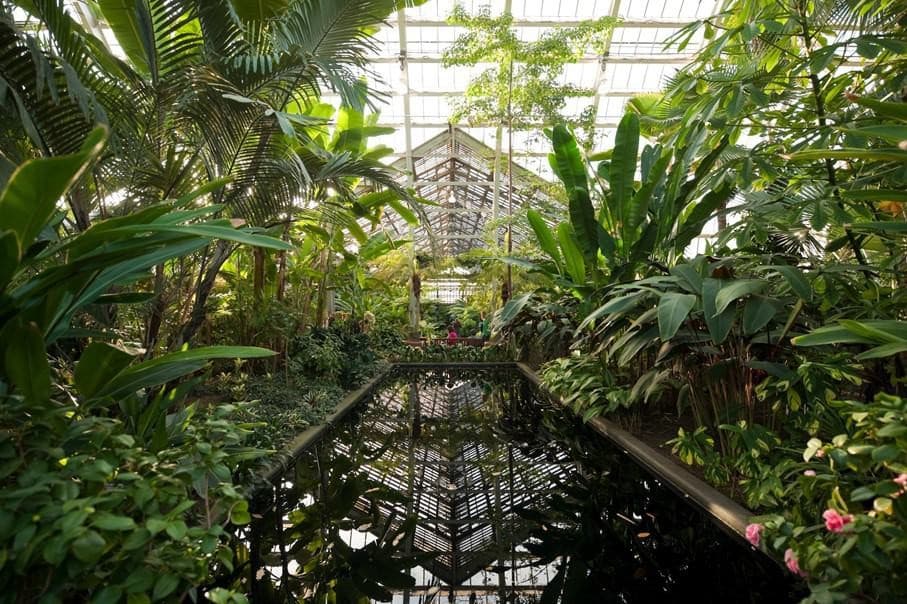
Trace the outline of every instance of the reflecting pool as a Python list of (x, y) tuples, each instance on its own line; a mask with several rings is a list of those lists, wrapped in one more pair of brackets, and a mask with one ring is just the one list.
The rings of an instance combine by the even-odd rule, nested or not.
[(252, 523), (242, 537), (233, 585), (249, 594), (253, 602), (350, 602), (391, 601), (400, 603), (587, 602), (795, 602), (797, 586), (777, 564), (727, 534), (621, 452), (563, 410), (548, 402), (516, 368), (396, 368), (343, 423), (300, 457), (281, 478), (257, 493)]

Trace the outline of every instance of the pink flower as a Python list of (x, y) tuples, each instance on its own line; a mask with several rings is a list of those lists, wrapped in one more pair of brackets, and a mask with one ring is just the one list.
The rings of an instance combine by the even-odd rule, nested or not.
[(893, 481), (903, 487), (907, 488), (907, 473), (901, 473), (900, 475), (893, 479)]
[(808, 469), (803, 472), (804, 476), (813, 477), (817, 476), (816, 475), (816, 473), (814, 470)]
[(821, 448), (816, 451), (815, 455), (817, 458), (821, 458), (825, 457), (826, 454), (824, 450), (824, 449), (821, 449)]
[(784, 552), (784, 561), (787, 567), (791, 572), (800, 576), (805, 576), (805, 575), (799, 566), (797, 556), (790, 547)]
[(752, 523), (747, 526), (745, 530), (746, 538), (753, 546), (758, 547), (760, 544), (761, 538), (761, 534), (764, 528), (763, 525), (756, 523)]
[(845, 525), (853, 521), (853, 516), (849, 514), (841, 515), (834, 509), (827, 509), (823, 514), (823, 516), (827, 530), (834, 533), (841, 533)]

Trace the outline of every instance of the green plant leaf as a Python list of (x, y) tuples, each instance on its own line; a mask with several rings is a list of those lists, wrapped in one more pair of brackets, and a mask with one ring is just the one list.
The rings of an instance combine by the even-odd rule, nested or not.
[(501, 327), (509, 325), (519, 314), (526, 305), (532, 298), (533, 294), (532, 291), (510, 299), (497, 313), (495, 318), (497, 326), (493, 331), (499, 331)]
[(766, 287), (767, 283), (762, 280), (746, 279), (732, 281), (722, 287), (715, 299), (716, 313), (722, 313), (730, 304), (743, 297), (760, 292)]
[[(610, 178), (611, 198), (609, 202), (611, 213), (617, 217), (622, 239), (630, 239), (629, 234), (641, 222), (644, 215), (634, 211), (633, 204), (634, 190), (633, 186), (637, 167), (639, 140), (639, 120), (638, 115), (632, 112), (627, 112), (621, 120), (616, 131), (615, 144), (610, 166)], [(626, 247), (630, 247), (633, 241), (627, 241)]]
[(649, 295), (649, 292), (634, 292), (634, 293), (614, 298), (585, 317), (577, 328), (578, 333), (594, 321), (601, 317), (626, 311), (639, 305), (642, 300)]
[(177, 588), (179, 586), (180, 580), (176, 575), (170, 574), (165, 574), (158, 577), (154, 585), (152, 596), (155, 601), (163, 599), (172, 594)]
[(907, 103), (899, 102), (891, 102), (879, 101), (871, 98), (859, 96), (856, 96), (851, 99), (859, 105), (872, 109), (876, 113), (881, 116), (892, 118), (901, 121), (907, 121)]
[(102, 342), (91, 342), (82, 354), (76, 366), (74, 374), (74, 382), (79, 394), (86, 398), (92, 398), (99, 389), (112, 380), (133, 361), (134, 356), (118, 347)]
[(744, 308), (742, 324), (745, 335), (751, 335), (759, 331), (768, 324), (778, 311), (779, 305), (775, 300), (764, 296), (757, 295), (748, 299)]
[(18, 167), (10, 177), (0, 197), (0, 232), (9, 231), (15, 233), (18, 243), (20, 258), (39, 234), (55, 210), (57, 202), (79, 178), (101, 151), (106, 143), (108, 131), (105, 127), (97, 127), (89, 134), (78, 153), (68, 155), (30, 160)]
[(800, 269), (789, 265), (773, 265), (768, 268), (773, 269), (780, 273), (797, 296), (806, 301), (810, 300), (812, 296), (812, 288)]
[(661, 296), (658, 305), (658, 319), (659, 335), (662, 342), (666, 342), (672, 338), (685, 320), (696, 303), (697, 297), (691, 294), (682, 294), (675, 292), (669, 292)]
[(87, 564), (93, 564), (99, 560), (103, 554), (106, 546), (106, 542), (100, 534), (90, 529), (87, 533), (73, 541), (72, 546), (73, 553), (77, 559)]
[(723, 285), (721, 280), (713, 278), (703, 279), (702, 292), (704, 319), (713, 342), (720, 345), (728, 336), (733, 325), (735, 316), (735, 310), (734, 306), (729, 306), (723, 311), (718, 313), (716, 304), (717, 296)]
[(92, 519), (92, 525), (100, 529), (110, 531), (123, 531), (135, 529), (136, 525), (134, 521), (131, 517), (112, 514), (108, 512), (98, 512)]
[(795, 337), (791, 341), (798, 346), (821, 346), (829, 344), (866, 344), (899, 343), (907, 340), (907, 321), (872, 320), (870, 321), (841, 321), (839, 325), (827, 325), (814, 330), (805, 335)]
[(888, 189), (863, 189), (859, 190), (847, 190), (841, 192), (842, 197), (849, 199), (880, 201), (888, 201), (907, 202), (907, 191)]
[(25, 324), (17, 321), (9, 324), (0, 334), (4, 340), (4, 366), (5, 372), (21, 394), (30, 402), (43, 402), (50, 398), (51, 384), (50, 367), (48, 362), (43, 335), (34, 323)]
[(272, 356), (277, 353), (263, 348), (242, 346), (209, 346), (190, 350), (174, 352), (130, 367), (122, 371), (113, 379), (106, 383), (95, 394), (96, 398), (106, 397), (115, 398), (131, 394), (141, 389), (160, 385), (198, 370), (211, 360), (216, 359), (261, 358)]
[(287, 242), (272, 236), (258, 234), (245, 230), (236, 229), (230, 226), (203, 223), (199, 224), (170, 225), (164, 224), (145, 224), (119, 227), (107, 232), (111, 234), (124, 233), (152, 233), (159, 232), (192, 235), (214, 239), (222, 239), (252, 246), (278, 250), (292, 250), (294, 246)]
[(696, 267), (688, 263), (683, 263), (675, 266), (670, 269), (670, 273), (678, 278), (678, 283), (685, 289), (694, 294), (699, 294), (702, 290), (703, 279)]
[(150, 68), (146, 45), (143, 40), (148, 36), (141, 31), (146, 25), (140, 20), (137, 6), (140, 2), (146, 11), (145, 3), (134, 0), (97, 0), (97, 4), (105, 20), (110, 27), (123, 51), (133, 64), (145, 73), (150, 73)]
[(564, 185), (568, 196), (570, 221), (584, 257), (590, 264), (594, 263), (599, 245), (598, 224), (590, 197), (586, 164), (574, 137), (565, 126), (558, 124), (552, 130), (552, 141), (554, 149), (554, 161), (557, 175)]
[(386, 203), (396, 211), (406, 223), (414, 226), (419, 224), (419, 220), (415, 213), (398, 200), (391, 200)]
[(642, 224), (646, 217), (656, 189), (661, 185), (664, 180), (671, 157), (671, 153), (662, 153), (650, 170), (648, 178), (634, 195), (630, 209), (627, 225), (629, 228), (635, 230)]
[(902, 343), (907, 342), (905, 331), (907, 328), (907, 322), (900, 322), (890, 321), (885, 323), (888, 327), (882, 327), (878, 321), (857, 321), (845, 319), (841, 319), (838, 323), (847, 329), (852, 333), (872, 340), (879, 343)]
[(562, 263), (562, 259), (554, 235), (542, 217), (537, 211), (531, 209), (527, 211), (527, 218), (537, 238), (540, 247), (548, 254), (559, 268)]
[(586, 275), (584, 258), (576, 241), (576, 236), (573, 229), (569, 223), (561, 223), (557, 228), (558, 239), (568, 273), (575, 284), (584, 284)]
[(796, 152), (790, 155), (790, 160), (843, 159), (841, 160), (858, 159), (872, 161), (884, 161), (907, 162), (907, 152), (896, 148), (886, 149), (875, 149), (847, 148), (846, 149), (824, 150), (807, 150)]
[(887, 357), (902, 353), (907, 351), (907, 342), (901, 343), (890, 343), (875, 347), (856, 356), (856, 360), (868, 360)]

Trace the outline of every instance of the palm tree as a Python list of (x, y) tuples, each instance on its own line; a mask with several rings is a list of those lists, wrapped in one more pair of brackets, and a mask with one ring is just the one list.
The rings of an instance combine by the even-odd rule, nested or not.
[[(92, 0), (89, 4), (107, 23), (126, 57), (118, 59), (56, 0), (16, 2), (50, 34), (41, 38), (13, 20), (12, 11), (4, 7), (0, 27), (0, 81), (12, 92), (2, 108), (20, 134), (29, 136), (32, 152), (49, 156), (75, 148), (95, 120), (109, 123), (112, 131), (111, 152), (69, 199), (77, 230), (87, 228), (93, 216), (130, 212), (164, 198), (170, 198), (224, 176), (232, 182), (211, 195), (227, 216), (265, 227), (294, 216), (294, 200), (311, 196), (329, 184), (342, 192), (349, 176), (371, 180), (377, 187), (396, 187), (391, 176), (375, 158), (346, 150), (334, 155), (319, 145), (314, 133), (323, 121), (310, 112), (323, 90), (332, 89), (350, 106), (361, 109), (367, 97), (365, 54), (375, 47), (369, 30), (402, 4), (399, 0), (293, 0), (250, 4), (224, 0), (142, 0), (133, 4), (107, 0)], [(207, 299), (219, 270), (235, 247), (222, 241), (200, 255), (194, 280), (192, 308), (185, 323), (171, 339), (176, 346), (192, 337), (204, 320)], [(162, 309), (155, 305), (145, 344), (156, 343)], [(116, 192), (121, 200), (115, 208), (104, 203)], [(163, 267), (158, 267), (156, 294), (163, 285)]]

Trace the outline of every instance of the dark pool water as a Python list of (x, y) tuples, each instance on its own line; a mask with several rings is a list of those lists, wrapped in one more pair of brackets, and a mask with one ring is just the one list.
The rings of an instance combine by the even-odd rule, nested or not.
[(253, 507), (253, 522), (243, 537), (234, 587), (246, 591), (254, 602), (476, 602), (797, 602), (790, 576), (765, 557), (717, 528), (712, 522), (570, 414), (547, 402), (516, 369), (397, 368), (347, 420), (301, 457), (275, 485), (261, 489)]

